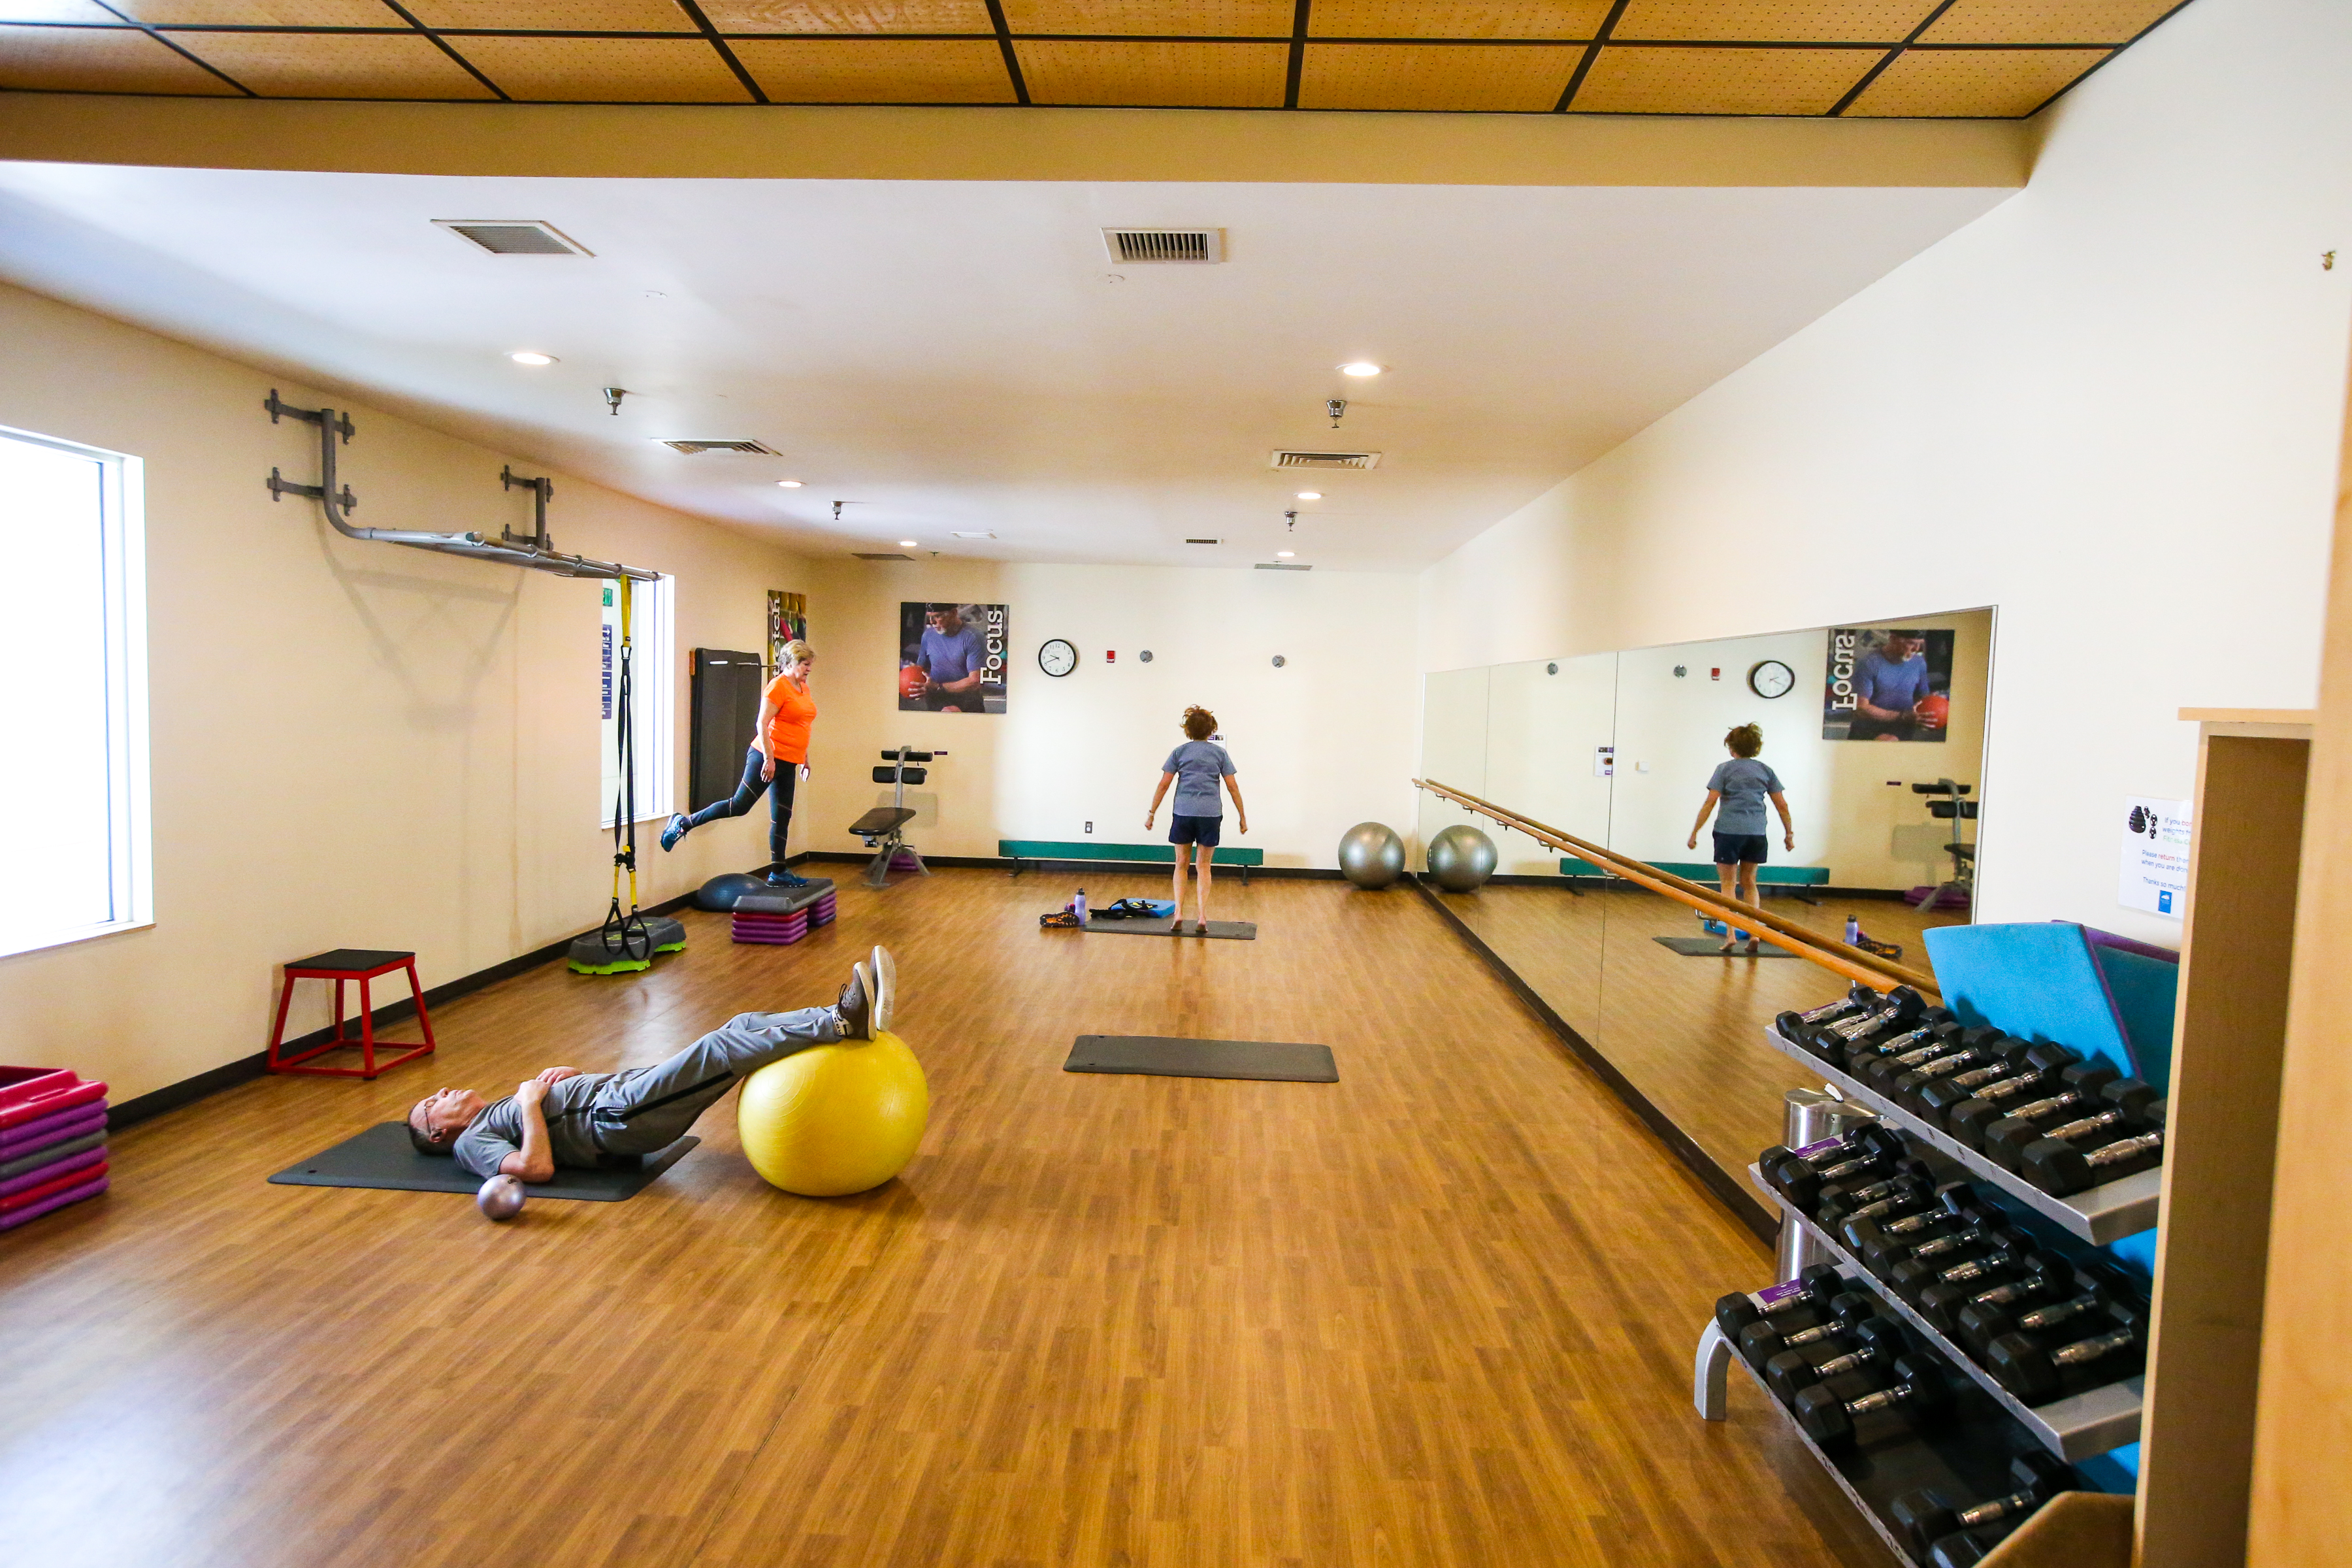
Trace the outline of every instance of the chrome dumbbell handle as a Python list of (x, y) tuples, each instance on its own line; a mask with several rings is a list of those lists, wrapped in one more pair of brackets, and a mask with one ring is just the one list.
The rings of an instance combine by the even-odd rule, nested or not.
[(2061, 1366), (2078, 1365), (2099, 1359), (2116, 1351), (2128, 1348), (2137, 1342), (2137, 1332), (2130, 1329), (2121, 1329), (2069, 1344), (2051, 1352), (2050, 1359), (2053, 1364)]
[(2148, 1132), (2118, 1140), (2085, 1154), (2084, 1161), (2095, 1169), (2118, 1163), (2162, 1147), (2164, 1135), (2162, 1130), (2156, 1130)]

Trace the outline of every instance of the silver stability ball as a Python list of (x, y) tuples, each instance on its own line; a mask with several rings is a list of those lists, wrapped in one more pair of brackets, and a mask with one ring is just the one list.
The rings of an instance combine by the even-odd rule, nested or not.
[(1383, 824), (1369, 821), (1358, 824), (1344, 834), (1338, 847), (1338, 864), (1348, 880), (1359, 888), (1375, 890), (1388, 887), (1402, 876), (1406, 861), (1405, 847), (1399, 835)]
[(1493, 841), (1480, 830), (1465, 823), (1447, 826), (1433, 837), (1427, 847), (1426, 858), (1430, 875), (1443, 889), (1461, 894), (1475, 890), (1496, 872), (1499, 858)]

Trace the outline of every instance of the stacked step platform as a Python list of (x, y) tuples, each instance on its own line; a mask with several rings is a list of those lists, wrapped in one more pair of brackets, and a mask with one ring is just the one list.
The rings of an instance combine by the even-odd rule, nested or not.
[(109, 1184), (106, 1083), (80, 1079), (71, 1070), (0, 1066), (0, 1232), (105, 1192)]
[(734, 905), (731, 939), (738, 943), (788, 945), (803, 940), (813, 927), (832, 923), (836, 912), (835, 886), (829, 879), (814, 879), (798, 888), (772, 888), (743, 895)]

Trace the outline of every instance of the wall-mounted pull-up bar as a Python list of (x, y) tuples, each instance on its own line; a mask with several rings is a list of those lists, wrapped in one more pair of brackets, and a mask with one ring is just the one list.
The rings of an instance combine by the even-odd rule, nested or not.
[(282, 402), (274, 387), (264, 405), (275, 423), (289, 416), (320, 427), (320, 483), (310, 486), (285, 479), (274, 467), (267, 482), (274, 501), (289, 493), (318, 500), (332, 527), (348, 538), (393, 543), (543, 571), (568, 577), (658, 581), (661, 574), (654, 571), (557, 552), (551, 547), (545, 511), (553, 488), (548, 478), (527, 479), (502, 468), (503, 488), (530, 488), (535, 494), (535, 533), (520, 537), (505, 529), (495, 542), (478, 532), (444, 532), (353, 527), (348, 518), (359, 502), (347, 485), (338, 488), (336, 466), (338, 440), (347, 445), (356, 430), (348, 416), (329, 408), (301, 409)]

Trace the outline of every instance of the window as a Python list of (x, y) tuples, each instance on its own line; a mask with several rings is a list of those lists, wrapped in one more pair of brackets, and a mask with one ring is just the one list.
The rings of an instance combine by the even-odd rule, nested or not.
[(0, 954), (56, 945), (148, 923), (151, 917), (144, 593), (138, 459), (25, 433), (0, 428), (0, 544), (16, 586), (0, 622), (0, 670), (5, 670), (10, 765), (0, 769), (0, 818), (12, 826), (7, 897), (0, 900)]
[[(664, 577), (657, 582), (630, 584), (631, 704), (635, 779), (635, 816), (638, 821), (667, 818), (674, 810), (672, 785), (672, 647), (670, 632), (673, 578)], [(606, 827), (613, 826), (620, 773), (616, 749), (622, 630), (621, 583), (608, 580), (599, 584), (602, 594), (600, 710), (601, 786), (600, 821)]]

